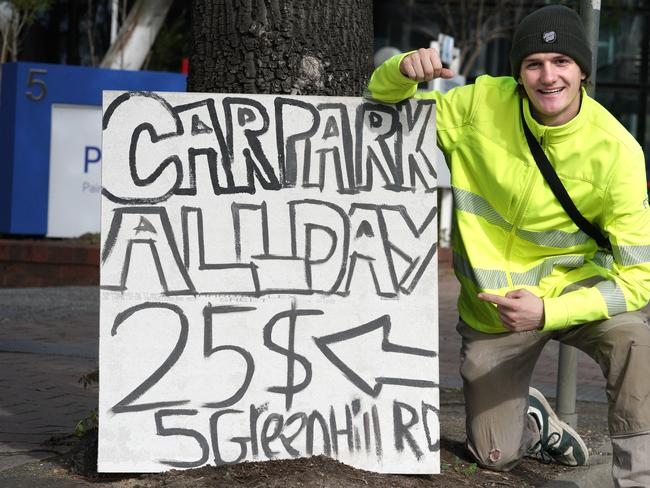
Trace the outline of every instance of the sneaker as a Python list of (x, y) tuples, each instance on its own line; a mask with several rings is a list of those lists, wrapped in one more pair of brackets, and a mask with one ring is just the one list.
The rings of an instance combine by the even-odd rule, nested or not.
[(529, 403), (528, 414), (533, 417), (539, 428), (540, 440), (531, 450), (530, 454), (540, 458), (544, 462), (554, 461), (567, 466), (581, 466), (586, 464), (588, 460), (588, 448), (577, 432), (570, 426), (558, 418), (543, 395), (537, 389), (529, 387)]

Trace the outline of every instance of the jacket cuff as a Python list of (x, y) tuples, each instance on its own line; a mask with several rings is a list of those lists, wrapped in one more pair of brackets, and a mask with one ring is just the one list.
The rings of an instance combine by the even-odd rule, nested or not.
[(557, 330), (565, 328), (568, 324), (569, 314), (566, 302), (566, 295), (561, 297), (547, 298), (543, 298), (544, 306), (544, 325), (541, 330), (546, 332), (547, 331)]
[(551, 331), (566, 328), (572, 326), (609, 318), (608, 311), (601, 294), (595, 287), (582, 288), (556, 297), (543, 299), (545, 316), (544, 325), (541, 331)]
[(386, 62), (388, 68), (386, 76), (389, 81), (394, 84), (400, 86), (407, 88), (415, 87), (417, 89), (418, 82), (413, 80), (402, 74), (399, 67), (403, 59), (416, 51), (409, 51), (409, 52), (398, 54), (388, 59)]

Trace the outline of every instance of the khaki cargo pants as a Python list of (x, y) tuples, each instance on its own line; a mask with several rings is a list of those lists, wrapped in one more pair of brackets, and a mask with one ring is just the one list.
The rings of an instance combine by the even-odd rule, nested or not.
[(606, 391), (609, 407), (608, 421), (613, 447), (613, 474), (616, 487), (650, 487), (650, 328), (644, 315), (638, 311), (617, 315), (611, 319), (577, 326), (564, 330), (544, 333), (535, 331), (519, 333), (485, 334), (473, 329), (461, 320), (456, 328), (462, 337), (460, 373), (463, 379), (466, 410), (467, 447), (480, 465), (485, 468), (504, 471), (513, 468), (540, 438), (536, 424), (526, 413), (528, 406), (528, 389), (535, 364), (545, 344), (552, 339), (575, 347), (585, 352), (599, 364), (606, 380)]

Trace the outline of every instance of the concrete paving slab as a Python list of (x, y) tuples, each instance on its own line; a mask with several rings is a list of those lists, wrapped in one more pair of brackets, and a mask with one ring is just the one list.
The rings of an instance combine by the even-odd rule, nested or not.
[(611, 465), (607, 464), (599, 464), (583, 468), (577, 468), (569, 473), (559, 478), (544, 485), (542, 488), (614, 488), (614, 484), (611, 473)]
[[(35, 462), (29, 462), (19, 465), (20, 467), (9, 470), (0, 471), (0, 486), (10, 488), (61, 488), (88, 487), (98, 485), (80, 480), (75, 480), (65, 476), (57, 476), (57, 472), (61, 471), (62, 468), (46, 461), (38, 460)], [(43, 473), (49, 474), (43, 477)]]

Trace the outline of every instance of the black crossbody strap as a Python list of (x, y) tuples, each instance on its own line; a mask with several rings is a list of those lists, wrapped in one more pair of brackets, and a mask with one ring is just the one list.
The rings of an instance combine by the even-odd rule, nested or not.
[(540, 171), (546, 180), (555, 196), (566, 212), (578, 227), (596, 241), (601, 248), (608, 249), (612, 248), (609, 241), (602, 233), (600, 229), (586, 219), (576, 207), (540, 145), (531, 132), (525, 120), (522, 101), (521, 108), (521, 118), (524, 131), (529, 147)]

